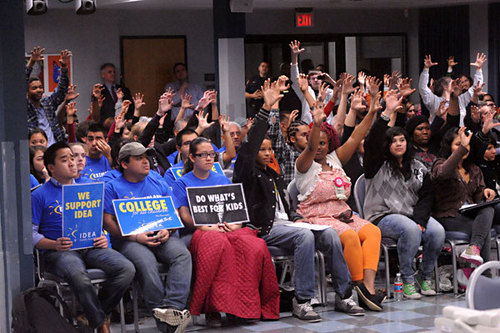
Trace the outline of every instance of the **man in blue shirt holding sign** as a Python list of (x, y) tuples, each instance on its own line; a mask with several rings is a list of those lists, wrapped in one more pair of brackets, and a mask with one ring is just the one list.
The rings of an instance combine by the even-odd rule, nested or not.
[[(74, 184), (74, 179), (77, 175), (77, 169), (73, 154), (69, 146), (63, 142), (58, 142), (49, 147), (44, 155), (44, 163), (51, 177), (46, 183), (32, 193), (32, 208), (33, 242), (36, 248), (44, 250), (41, 258), (46, 270), (64, 279), (69, 284), (83, 308), (90, 325), (95, 328), (99, 328), (99, 332), (109, 332), (109, 315), (112, 309), (117, 305), (133, 279), (135, 274), (135, 269), (131, 262), (122, 255), (108, 247), (107, 238), (103, 235), (94, 239), (94, 247), (77, 251), (70, 251), (73, 244), (70, 238), (62, 237), (62, 185)], [(107, 274), (107, 279), (100, 291), (98, 296), (86, 272), (86, 266), (102, 269)]]
[[(147, 307), (152, 310), (155, 317), (158, 329), (162, 332), (183, 332), (190, 321), (190, 313), (186, 308), (190, 287), (192, 266), (190, 253), (182, 241), (177, 237), (170, 237), (170, 232), (166, 228), (155, 233), (151, 231), (127, 236), (122, 236), (113, 205), (113, 200), (149, 197), (157, 197), (172, 196), (170, 189), (165, 183), (149, 175), (150, 165), (146, 155), (147, 149), (139, 142), (126, 143), (120, 150), (118, 158), (122, 175), (114, 180), (106, 184), (104, 210), (104, 227), (110, 233), (113, 247), (119, 251), (135, 264), (137, 272), (137, 277), (142, 288), (144, 301)], [(166, 289), (163, 285), (158, 269), (159, 262), (169, 266)]]

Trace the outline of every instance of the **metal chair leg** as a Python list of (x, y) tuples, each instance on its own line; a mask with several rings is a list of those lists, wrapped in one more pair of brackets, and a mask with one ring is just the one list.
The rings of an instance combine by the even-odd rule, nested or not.
[(453, 289), (455, 297), (458, 296), (458, 288), (457, 271), (458, 271), (457, 266), (456, 250), (456, 246), (454, 242), (453, 241), (449, 241), (449, 243), (451, 247), (452, 260), (453, 270)]
[(126, 332), (125, 321), (125, 310), (123, 300), (123, 296), (120, 300), (119, 306), (120, 312), (120, 318), (121, 332), (124, 333)]
[(383, 244), (382, 243), (382, 248), (384, 252), (385, 265), (386, 281), (386, 294), (388, 299), (391, 298), (390, 285), (390, 277), (389, 260), (388, 247)]
[(132, 285), (132, 291), (133, 307), (134, 327), (135, 332), (138, 333), (139, 333), (139, 327), (138, 320), (139, 322), (138, 305), (138, 283), (134, 281)]

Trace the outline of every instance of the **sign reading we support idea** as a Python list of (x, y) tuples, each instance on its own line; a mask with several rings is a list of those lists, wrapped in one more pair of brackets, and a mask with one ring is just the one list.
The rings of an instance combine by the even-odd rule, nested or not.
[(123, 236), (140, 234), (145, 232), (162, 230), (163, 229), (171, 229), (182, 228), (183, 225), (174, 207), (171, 197), (152, 197), (148, 198), (138, 198), (113, 200), (115, 215), (118, 221), (121, 232)]
[(232, 184), (228, 185), (223, 185), (204, 187), (186, 187), (191, 214), (195, 225), (213, 225), (224, 222), (231, 223), (241, 223), (248, 222), (249, 218), (244, 194), (242, 184)]
[(93, 240), (101, 236), (102, 232), (103, 211), (104, 183), (92, 183), (88, 184), (84, 184), (64, 185), (62, 190), (63, 200), (62, 231), (63, 237), (69, 237), (73, 243), (71, 250), (93, 247)]

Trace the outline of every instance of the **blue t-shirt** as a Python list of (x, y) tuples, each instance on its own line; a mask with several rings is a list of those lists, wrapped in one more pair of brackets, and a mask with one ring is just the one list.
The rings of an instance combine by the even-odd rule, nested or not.
[(39, 185), (39, 182), (38, 181), (33, 174), (30, 174), (30, 188), (32, 188), (37, 187), (35, 186)]
[(104, 212), (115, 215), (112, 200), (117, 199), (128, 199), (135, 198), (172, 196), (172, 193), (170, 189), (164, 181), (160, 180), (156, 177), (149, 175), (142, 181), (137, 183), (132, 183), (128, 181), (122, 175), (111, 182), (106, 183), (105, 188)]
[(31, 198), (32, 206), (32, 224), (39, 226), (38, 232), (48, 239), (55, 240), (58, 238), (62, 237), (62, 211), (61, 207), (62, 203), (62, 187), (56, 185), (51, 181), (49, 180), (39, 188), (32, 192)]
[(94, 183), (94, 181), (93, 181), (89, 178), (81, 175), (80, 177), (75, 179), (75, 183), (80, 184), (90, 183)]
[(188, 187), (203, 187), (210, 186), (231, 184), (231, 182), (228, 178), (223, 175), (210, 171), (208, 179), (200, 179), (194, 175), (195, 174), (191, 171), (175, 181), (173, 188), (174, 198), (174, 203), (176, 208), (178, 209), (182, 206), (190, 207), (189, 206), (186, 189)]
[(176, 151), (167, 156), (167, 160), (169, 161), (170, 165), (174, 165), (175, 164), (175, 160), (178, 154), (178, 151)]
[(82, 170), (81, 175), (89, 178), (94, 181), (102, 181), (101, 179), (107, 171), (111, 170), (108, 160), (103, 156), (99, 159), (93, 159), (86, 155), (86, 167)]
[[(100, 181), (107, 183), (123, 175), (122, 174), (118, 169), (112, 169), (104, 174), (101, 179)], [(155, 170), (150, 170), (149, 175), (159, 180), (163, 181), (163, 177)]]
[(174, 183), (176, 180), (176, 179), (173, 174), (171, 168), (181, 167), (184, 167), (184, 161), (181, 160), (181, 161), (176, 164), (175, 164), (170, 168), (165, 171), (164, 177), (163, 177), (167, 184), (171, 188), (173, 188)]
[[(171, 190), (162, 179), (149, 174), (143, 181), (136, 183), (132, 183), (128, 181), (121, 175), (117, 178), (105, 184), (104, 212), (115, 215), (115, 213), (112, 200), (119, 199), (125, 199), (149, 197), (156, 197), (169, 196), (173, 197)], [(121, 238), (116, 238), (111, 235), (111, 243), (115, 246), (121, 242)]]

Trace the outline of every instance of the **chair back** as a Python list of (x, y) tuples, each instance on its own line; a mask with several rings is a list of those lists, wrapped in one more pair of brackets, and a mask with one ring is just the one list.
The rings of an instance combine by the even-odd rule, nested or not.
[(466, 292), (467, 307), (471, 309), (482, 310), (486, 310), (500, 308), (500, 278), (497, 274), (492, 274), (492, 278), (482, 275), (487, 269), (496, 270), (500, 270), (500, 261), (489, 261), (476, 268), (470, 277), (468, 286)]
[(357, 180), (354, 186), (354, 197), (357, 209), (359, 214), (361, 218), (364, 218), (364, 213), (363, 209), (365, 198), (365, 190), (366, 192), (365, 183), (366, 183), (365, 176), (363, 173)]

